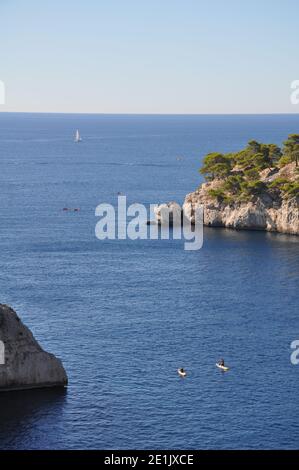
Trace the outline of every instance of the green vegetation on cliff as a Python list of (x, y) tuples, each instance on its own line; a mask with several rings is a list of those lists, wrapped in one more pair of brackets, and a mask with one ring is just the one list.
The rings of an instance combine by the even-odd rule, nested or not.
[[(253, 140), (249, 142), (245, 149), (238, 152), (226, 154), (218, 153), (211, 153), (205, 156), (200, 173), (204, 175), (207, 181), (217, 181), (216, 187), (210, 187), (209, 192), (210, 196), (228, 203), (233, 200), (247, 201), (266, 192), (274, 198), (278, 196), (284, 198), (299, 197), (299, 134), (291, 134), (285, 142), (282, 149), (278, 146), (274, 144), (263, 144)], [(284, 170), (288, 169), (288, 166), (292, 167), (290, 171), (281, 176)]]

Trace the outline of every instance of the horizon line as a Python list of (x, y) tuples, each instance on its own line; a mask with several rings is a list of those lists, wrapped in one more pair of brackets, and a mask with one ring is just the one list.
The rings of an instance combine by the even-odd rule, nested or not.
[(84, 115), (107, 116), (264, 116), (287, 115), (299, 115), (299, 111), (297, 112), (278, 112), (248, 113), (244, 112), (240, 113), (201, 113), (136, 113), (116, 112), (112, 113), (108, 112), (75, 112), (53, 111), (1, 111), (0, 109), (0, 114), (40, 114), (67, 115)]

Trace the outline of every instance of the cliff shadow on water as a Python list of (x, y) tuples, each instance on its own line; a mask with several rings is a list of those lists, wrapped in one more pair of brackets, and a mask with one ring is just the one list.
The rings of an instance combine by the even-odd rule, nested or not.
[(4, 392), (0, 394), (0, 449), (13, 449), (17, 447), (18, 449), (41, 448), (31, 436), (39, 434), (39, 441), (43, 442), (42, 446), (47, 448), (47, 434), (41, 424), (45, 417), (52, 422), (52, 429), (62, 426), (63, 414), (63, 410), (66, 403), (67, 395), (67, 388), (47, 388), (43, 389), (38, 389)]

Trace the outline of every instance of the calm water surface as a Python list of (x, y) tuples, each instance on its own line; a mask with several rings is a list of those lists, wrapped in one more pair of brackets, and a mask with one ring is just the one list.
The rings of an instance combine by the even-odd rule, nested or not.
[[(44, 348), (61, 357), (68, 372), (70, 384), (67, 391), (41, 390), (0, 394), (0, 449), (81, 448), (125, 449), (268, 448), (299, 448), (299, 368), (290, 364), (290, 343), (299, 337), (298, 292), (299, 282), (299, 240), (295, 237), (254, 232), (238, 232), (222, 229), (205, 229), (204, 247), (198, 252), (185, 252), (181, 241), (98, 241), (95, 237), (95, 207), (101, 202), (116, 203), (118, 190), (126, 194), (129, 202), (153, 203), (175, 200), (179, 202), (201, 182), (198, 170), (203, 154), (212, 151), (235, 151), (251, 139), (281, 143), (289, 133), (299, 131), (299, 116), (120, 116), (0, 114), (0, 179), (1, 183), (0, 232), (0, 302), (12, 305), (31, 329)], [(232, 368), (228, 374), (220, 373), (214, 365), (221, 355)], [(182, 365), (190, 372), (185, 380), (179, 380), (175, 370)], [(85, 140), (79, 146), (72, 142), (77, 127)], [(64, 206), (81, 208), (79, 213), (61, 211)]]

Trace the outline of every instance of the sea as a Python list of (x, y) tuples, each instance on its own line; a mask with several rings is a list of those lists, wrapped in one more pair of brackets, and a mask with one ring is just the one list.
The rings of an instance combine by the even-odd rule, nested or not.
[[(186, 252), (183, 240), (98, 240), (95, 235), (96, 222), (95, 209), (101, 202), (117, 206), (118, 194), (126, 195), (128, 203), (153, 204), (175, 201), (181, 204), (186, 194), (195, 190), (202, 181), (199, 170), (204, 155), (210, 152), (231, 152), (243, 148), (249, 140), (281, 144), (290, 133), (299, 133), (299, 115), (93, 115), (0, 113), (0, 301), (13, 307), (44, 349), (62, 359), (69, 378), (69, 388), (0, 393), (0, 449), (295, 449), (299, 447), (299, 366), (291, 363), (291, 343), (299, 338), (299, 238), (291, 235), (205, 227), (202, 249)], [(214, 366), (221, 357), (230, 368), (226, 374)], [(176, 372), (179, 367), (187, 369), (186, 379), (180, 378)], [(74, 143), (76, 128), (80, 131), (82, 142)]]

